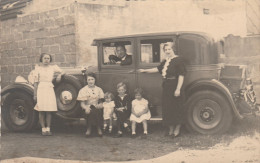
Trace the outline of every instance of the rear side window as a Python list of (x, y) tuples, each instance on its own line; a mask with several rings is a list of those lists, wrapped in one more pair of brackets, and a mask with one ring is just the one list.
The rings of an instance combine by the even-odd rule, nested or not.
[(162, 61), (165, 57), (164, 55), (163, 45), (168, 42), (173, 42), (176, 40), (174, 39), (167, 38), (163, 39), (149, 39), (141, 40), (141, 49), (140, 62), (145, 64), (146, 63), (158, 63)]
[(216, 63), (216, 56), (214, 52), (209, 51), (209, 44), (206, 39), (203, 38), (195, 35), (183, 35), (179, 37), (178, 48), (178, 54), (183, 57), (187, 65), (203, 65), (212, 64)]

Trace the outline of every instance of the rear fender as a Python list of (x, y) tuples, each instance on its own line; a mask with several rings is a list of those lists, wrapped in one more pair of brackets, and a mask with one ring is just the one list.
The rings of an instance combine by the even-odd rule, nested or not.
[(226, 86), (222, 83), (219, 81), (215, 79), (202, 79), (204, 80), (199, 80), (194, 82), (188, 86), (185, 90), (185, 94), (187, 98), (191, 95), (197, 91), (201, 90), (205, 90), (208, 89), (216, 91), (220, 93), (225, 96), (229, 103), (234, 113), (239, 119), (243, 119), (244, 118), (239, 112), (235, 104), (232, 96), (230, 92)]

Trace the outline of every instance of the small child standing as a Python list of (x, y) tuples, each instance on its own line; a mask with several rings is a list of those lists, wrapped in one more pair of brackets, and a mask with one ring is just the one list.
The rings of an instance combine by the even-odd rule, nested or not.
[(109, 124), (109, 133), (112, 133), (113, 123), (113, 117), (115, 104), (114, 101), (112, 101), (114, 97), (112, 93), (108, 92), (106, 92), (104, 96), (105, 102), (103, 102), (103, 106), (104, 110), (103, 109), (103, 114), (104, 122), (103, 129), (105, 132)]
[(114, 136), (117, 138), (122, 136), (122, 131), (123, 127), (127, 132), (130, 132), (131, 131), (127, 123), (128, 118), (130, 117), (131, 111), (131, 101), (132, 101), (129, 95), (127, 94), (126, 93), (127, 89), (126, 88), (126, 84), (121, 82), (117, 84), (117, 90), (118, 94), (115, 98), (115, 111), (117, 119), (117, 123), (118, 133)]
[(143, 90), (140, 88), (138, 88), (134, 91), (135, 95), (135, 100), (132, 101), (132, 108), (131, 113), (130, 120), (132, 123), (132, 136), (133, 138), (136, 137), (136, 123), (143, 123), (144, 134), (143, 137), (145, 138), (147, 135), (148, 134), (147, 129), (147, 119), (148, 121), (151, 117), (150, 110), (149, 112), (148, 106), (148, 102), (147, 100), (143, 98)]

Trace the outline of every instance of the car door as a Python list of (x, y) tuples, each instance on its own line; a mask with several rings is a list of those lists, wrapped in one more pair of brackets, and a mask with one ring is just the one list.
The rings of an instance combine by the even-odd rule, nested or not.
[[(117, 93), (117, 89), (116, 87), (119, 82), (123, 82), (126, 83), (128, 93), (132, 94), (132, 93), (135, 88), (135, 83), (136, 79), (135, 74), (135, 53), (134, 40), (130, 38), (128, 39), (122, 39), (104, 40), (100, 43), (99, 48), (99, 68), (98, 81), (98, 85), (105, 91), (103, 92), (109, 91), (113, 93), (115, 96)], [(116, 47), (120, 45), (125, 47), (127, 55), (130, 55), (132, 58), (132, 63), (128, 65), (121, 65), (120, 62), (116, 63), (111, 63), (109, 59), (109, 56), (117, 56)]]
[[(152, 37), (142, 37), (137, 39), (137, 51), (138, 55), (137, 62), (137, 69), (147, 69), (157, 67), (164, 58), (163, 44), (167, 42), (172, 42), (176, 40), (176, 36), (154, 36)], [(141, 73), (137, 71), (137, 83), (138, 87), (140, 87), (144, 89), (146, 97), (149, 102), (150, 108), (152, 114), (152, 118), (161, 118), (162, 114), (161, 109), (162, 83), (162, 79), (161, 74), (158, 73), (160, 72), (154, 73)]]

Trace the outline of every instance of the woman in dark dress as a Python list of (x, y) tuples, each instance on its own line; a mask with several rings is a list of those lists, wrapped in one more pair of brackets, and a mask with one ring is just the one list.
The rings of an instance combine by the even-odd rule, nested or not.
[(183, 110), (182, 106), (181, 89), (183, 84), (184, 78), (186, 71), (183, 59), (182, 58), (177, 56), (174, 52), (174, 44), (171, 42), (164, 44), (163, 49), (165, 53), (166, 57), (167, 58), (163, 61), (161, 63), (157, 68), (147, 69), (142, 69), (138, 70), (141, 72), (152, 73), (158, 72), (162, 75), (163, 81), (162, 106), (162, 112), (163, 124), (169, 128), (169, 133), (168, 131), (167, 135), (176, 137), (180, 134), (180, 130), (181, 124), (183, 120), (182, 114)]

